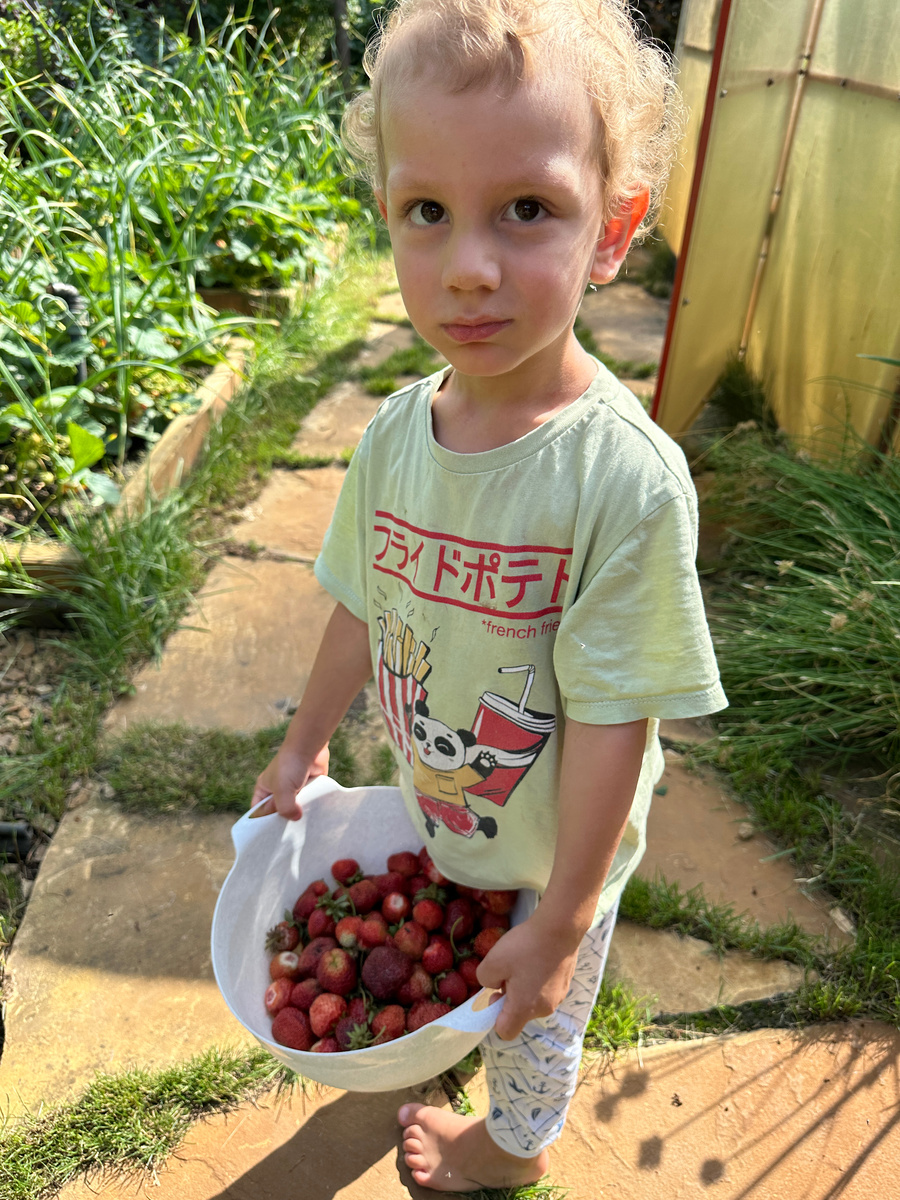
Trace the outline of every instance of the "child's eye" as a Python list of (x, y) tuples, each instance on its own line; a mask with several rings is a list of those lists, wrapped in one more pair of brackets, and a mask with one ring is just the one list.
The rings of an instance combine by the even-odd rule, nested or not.
[(416, 204), (410, 208), (408, 214), (412, 223), (420, 226), (438, 224), (443, 218), (445, 211), (442, 205), (433, 201), (423, 201)]
[(518, 222), (527, 223), (536, 221), (546, 211), (539, 201), (529, 198), (520, 198), (511, 204), (506, 211), (506, 216)]

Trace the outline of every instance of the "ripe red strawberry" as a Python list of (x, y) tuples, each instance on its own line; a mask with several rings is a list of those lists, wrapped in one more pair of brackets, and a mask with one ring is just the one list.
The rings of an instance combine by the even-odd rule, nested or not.
[(338, 942), (332, 937), (321, 937), (315, 939), (308, 944), (299, 957), (298, 976), (302, 978), (316, 975), (319, 958), (327, 951), (336, 947)]
[(346, 950), (339, 947), (326, 950), (319, 959), (316, 970), (316, 978), (325, 991), (346, 996), (356, 987), (358, 973), (355, 961)]
[(350, 886), (348, 893), (357, 913), (362, 915), (366, 914), (376, 907), (380, 899), (378, 887), (372, 879), (367, 878), (358, 881)]
[(371, 1022), (371, 1029), (375, 1042), (379, 1043), (394, 1040), (404, 1034), (406, 1030), (406, 1013), (401, 1006), (396, 1004), (387, 1006), (376, 1013)]
[(423, 863), (420, 858), (421, 872), (427, 877), (431, 883), (438, 885), (446, 885), (451, 881), (439, 870), (428, 855)]
[(410, 958), (416, 961), (420, 960), (429, 940), (427, 930), (415, 920), (410, 920), (401, 925), (393, 936), (393, 944)]
[(474, 940), (474, 946), (476, 954), (483, 959), (487, 954), (500, 939), (504, 934), (504, 930), (495, 927), (482, 930)]
[(388, 871), (395, 871), (405, 876), (413, 876), (419, 873), (419, 862), (417, 854), (407, 851), (403, 851), (390, 855), (387, 860), (387, 867)]
[(481, 986), (477, 978), (477, 969), (480, 964), (481, 960), (477, 955), (460, 960), (457, 969), (469, 989), (479, 989)]
[(285, 951), (294, 951), (300, 939), (300, 931), (293, 921), (284, 920), (273, 927), (267, 932), (265, 943), (266, 950), (273, 954)]
[(401, 893), (394, 892), (388, 895), (381, 904), (381, 913), (389, 924), (395, 924), (409, 916), (411, 909), (409, 898)]
[(347, 1004), (343, 997), (329, 992), (324, 992), (315, 998), (309, 1010), (309, 1020), (313, 1033), (318, 1037), (323, 1037), (333, 1032), (337, 1024), (347, 1014)]
[(446, 909), (443, 930), (446, 935), (453, 938), (454, 943), (458, 946), (461, 941), (470, 935), (474, 927), (474, 914), (471, 902), (465, 898), (458, 897), (449, 902)]
[(315, 998), (322, 993), (323, 989), (315, 977), (300, 980), (293, 985), (290, 998), (290, 1005), (308, 1013)]
[(433, 975), (444, 973), (453, 967), (454, 959), (452, 948), (449, 940), (437, 934), (433, 934), (421, 958), (423, 967)]
[(362, 981), (376, 999), (385, 1000), (394, 995), (396, 991), (411, 976), (414, 964), (411, 959), (395, 948), (387, 946), (378, 946), (371, 950), (362, 965)]
[(352, 915), (344, 917), (337, 923), (334, 935), (341, 946), (346, 949), (355, 949), (359, 945), (358, 938), (359, 930), (362, 923), (362, 917)]
[(306, 921), (313, 910), (321, 896), (330, 892), (327, 883), (323, 880), (317, 880), (310, 884), (298, 899), (293, 908), (293, 918), (298, 921)]
[(423, 874), (418, 874), (414, 876), (406, 878), (404, 882), (405, 886), (399, 890), (413, 898), (417, 897), (418, 893), (426, 890), (432, 885), (427, 876)]
[(309, 1020), (306, 1013), (292, 1007), (286, 1007), (276, 1014), (272, 1024), (272, 1036), (275, 1041), (290, 1048), (301, 1051), (308, 1051), (314, 1041)]
[(339, 1051), (338, 1043), (334, 1037), (329, 1036), (316, 1041), (310, 1048), (311, 1052), (318, 1053), (335, 1053)]
[(266, 990), (264, 998), (265, 1007), (269, 1015), (273, 1016), (279, 1011), (290, 1003), (292, 990), (295, 985), (286, 977), (280, 977), (272, 982)]
[(419, 868), (423, 873), (427, 865), (432, 860), (427, 846), (423, 845), (417, 855)]
[(481, 904), (488, 910), (494, 913), (502, 915), (510, 913), (515, 903), (518, 892), (509, 890), (487, 890), (482, 893), (480, 900)]
[(338, 1022), (335, 1032), (335, 1036), (340, 1050), (354, 1050), (364, 1048), (372, 1044), (373, 1038), (367, 1025), (354, 1022), (352, 1018), (348, 1016)]
[(374, 877), (373, 881), (378, 889), (379, 899), (383, 900), (389, 893), (397, 891), (406, 893), (407, 889), (407, 878), (399, 873), (394, 871), (378, 875)]
[(502, 914), (497, 914), (490, 911), (484, 911), (480, 918), (480, 929), (493, 928), (498, 928), (506, 932), (510, 927), (510, 919), (508, 915)]
[(415, 904), (412, 910), (412, 914), (415, 921), (428, 931), (432, 931), (441, 927), (444, 919), (444, 910), (436, 900), (426, 898)]
[(408, 1014), (406, 1024), (407, 1032), (414, 1032), (426, 1024), (446, 1015), (451, 1011), (450, 1006), (445, 1003), (422, 1000), (413, 1005)]
[(462, 975), (456, 971), (451, 971), (438, 980), (437, 991), (441, 1000), (453, 1006), (463, 1003), (468, 997), (468, 987)]
[(473, 888), (460, 884), (455, 885), (458, 895), (464, 897), (471, 899), (479, 904), (483, 893), (482, 889)]
[(352, 998), (349, 1002), (348, 1011), (347, 1015), (360, 1024), (368, 1024), (369, 1016), (367, 1004), (365, 998), (358, 996)]
[(293, 980), (297, 979), (300, 973), (298, 955), (292, 951), (283, 951), (272, 959), (269, 966), (270, 977), (273, 981), (282, 978)]
[(355, 860), (351, 858), (337, 860), (330, 869), (333, 876), (339, 884), (348, 885), (356, 880), (361, 874), (359, 863)]
[(313, 939), (325, 936), (333, 936), (336, 928), (336, 923), (332, 915), (325, 908), (316, 907), (309, 916), (307, 925), (309, 937)]
[(380, 913), (372, 913), (363, 920), (360, 926), (358, 937), (359, 944), (362, 949), (371, 949), (377, 946), (386, 944), (389, 935), (387, 925)]
[(434, 980), (431, 974), (425, 970), (421, 963), (416, 962), (409, 979), (397, 989), (396, 996), (399, 1003), (407, 1007), (421, 1000), (429, 1000), (433, 997)]

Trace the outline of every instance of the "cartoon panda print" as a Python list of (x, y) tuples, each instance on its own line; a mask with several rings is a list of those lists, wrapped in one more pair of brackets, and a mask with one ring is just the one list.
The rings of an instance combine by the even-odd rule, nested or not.
[(489, 747), (479, 746), (475, 736), (469, 729), (454, 729), (430, 716), (427, 704), (421, 699), (416, 701), (414, 712), (410, 715), (412, 740), (414, 753), (413, 781), (419, 806), (423, 811), (427, 833), (433, 837), (438, 824), (469, 838), (479, 831), (489, 838), (496, 836), (497, 824), (493, 817), (481, 817), (470, 808), (464, 789), (486, 779), (496, 767), (496, 755)]

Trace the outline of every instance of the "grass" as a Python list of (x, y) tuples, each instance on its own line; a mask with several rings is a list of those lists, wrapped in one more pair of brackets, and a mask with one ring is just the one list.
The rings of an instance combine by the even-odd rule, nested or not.
[(77, 1101), (42, 1115), (28, 1117), (0, 1130), (0, 1197), (4, 1200), (45, 1200), (78, 1175), (108, 1172), (156, 1171), (182, 1141), (191, 1123), (200, 1116), (229, 1111), (241, 1103), (276, 1087), (304, 1086), (300, 1080), (260, 1048), (243, 1053), (212, 1049), (182, 1064), (156, 1072), (135, 1070), (113, 1075), (99, 1075)]
[(657, 362), (637, 362), (630, 360), (618, 359), (601, 351), (592, 332), (578, 316), (573, 327), (576, 337), (585, 350), (596, 358), (619, 379), (641, 379), (648, 378), (656, 374), (658, 367)]
[(370, 394), (378, 396), (387, 396), (398, 389), (398, 376), (411, 375), (426, 377), (439, 368), (439, 361), (433, 348), (416, 335), (413, 346), (406, 349), (395, 350), (384, 362), (374, 367), (364, 367), (358, 373), (358, 377), (364, 384)]

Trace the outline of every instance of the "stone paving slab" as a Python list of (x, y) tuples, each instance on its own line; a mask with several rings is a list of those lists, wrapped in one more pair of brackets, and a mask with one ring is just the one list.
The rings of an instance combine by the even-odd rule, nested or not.
[(243, 510), (244, 520), (233, 529), (232, 538), (234, 542), (259, 545), (278, 555), (297, 556), (313, 561), (320, 550), (346, 471), (343, 466), (332, 465), (308, 470), (274, 470), (260, 496)]
[(369, 395), (356, 381), (349, 380), (338, 384), (305, 418), (291, 448), (297, 454), (338, 457), (355, 447), (385, 397)]
[(787, 857), (772, 858), (778, 849), (758, 831), (743, 839), (738, 832), (749, 819), (749, 809), (731, 798), (709, 775), (687, 771), (675, 750), (665, 750), (666, 768), (657, 790), (666, 789), (665, 794), (655, 794), (649, 814), (647, 850), (637, 873), (648, 879), (660, 874), (685, 890), (701, 884), (708, 900), (733, 904), (737, 913), (745, 912), (764, 927), (791, 918), (812, 935), (823, 935), (837, 943), (853, 940), (839, 926), (829, 912), (835, 902), (820, 893), (806, 895), (795, 882), (796, 870)]
[(668, 301), (651, 296), (639, 285), (622, 282), (587, 293), (582, 302), (579, 312), (581, 319), (593, 334), (600, 350), (618, 359), (642, 363), (659, 362), (664, 341), (668, 310)]
[[(613, 1060), (597, 1059), (583, 1074), (563, 1135), (551, 1152), (550, 1181), (568, 1190), (568, 1200), (686, 1200), (713, 1195), (719, 1200), (862, 1200), (894, 1196), (900, 1141), (900, 1085), (897, 1072), (900, 1032), (872, 1021), (814, 1027), (802, 1033), (767, 1031), (651, 1047)], [(286, 1194), (316, 1200), (424, 1200), (435, 1193), (415, 1186), (401, 1161), (395, 1112), (409, 1094), (358, 1095), (324, 1090), (316, 1096), (283, 1101), (273, 1095), (194, 1125), (182, 1147), (154, 1180), (134, 1176), (74, 1183), (62, 1191), (60, 1200), (120, 1200), (153, 1196), (157, 1200), (281, 1200)], [(486, 1111), (487, 1097), (483, 1071), (466, 1088), (478, 1115)]]
[(291, 562), (251, 561), (226, 556), (210, 573), (187, 623), (170, 637), (161, 664), (145, 666), (134, 678), (136, 694), (119, 702), (107, 717), (106, 729), (114, 733), (137, 721), (183, 721), (200, 728), (223, 727), (247, 732), (276, 724), (302, 694), (317, 648), (335, 602), (316, 581), (310, 566)]
[(113, 804), (94, 798), (65, 813), (37, 876), (29, 907), (7, 961), (4, 986), (6, 1039), (0, 1066), (0, 1113), (13, 1114), (70, 1098), (98, 1071), (116, 1071), (132, 1065), (154, 1068), (181, 1061), (213, 1044), (242, 1043), (251, 1040), (226, 1007), (213, 978), (209, 942), (212, 914), (222, 881), (233, 860), (230, 815), (154, 818), (124, 814)]

